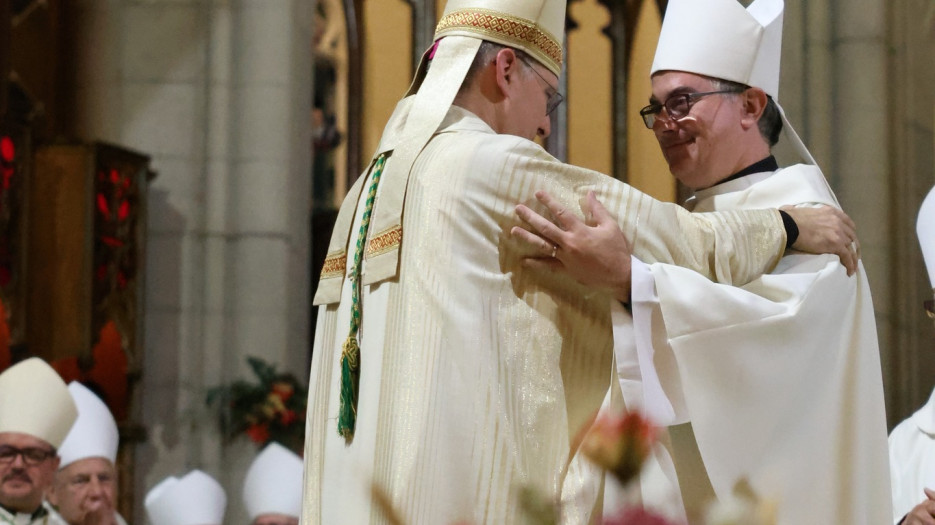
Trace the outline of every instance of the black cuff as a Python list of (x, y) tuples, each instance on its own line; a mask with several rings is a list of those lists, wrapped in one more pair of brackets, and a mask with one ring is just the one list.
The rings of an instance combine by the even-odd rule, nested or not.
[(786, 211), (778, 210), (782, 218), (784, 228), (787, 236), (786, 249), (790, 249), (796, 241), (799, 235), (799, 230), (797, 225), (791, 216)]

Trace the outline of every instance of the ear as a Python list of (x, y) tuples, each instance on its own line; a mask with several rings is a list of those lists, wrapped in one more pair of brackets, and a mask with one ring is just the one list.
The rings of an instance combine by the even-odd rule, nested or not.
[(741, 124), (745, 130), (757, 126), (759, 120), (765, 109), (768, 102), (768, 98), (766, 94), (762, 89), (753, 87), (748, 89), (741, 94), (742, 100), (742, 115)]
[(497, 84), (502, 93), (505, 95), (511, 91), (515, 83), (520, 64), (518, 59), (514, 50), (510, 48), (503, 48), (497, 54), (494, 61), (496, 78)]

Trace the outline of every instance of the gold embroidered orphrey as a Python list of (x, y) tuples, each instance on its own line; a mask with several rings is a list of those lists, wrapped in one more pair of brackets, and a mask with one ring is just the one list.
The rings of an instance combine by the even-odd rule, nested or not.
[(494, 36), (527, 44), (534, 50), (540, 51), (554, 71), (560, 71), (563, 59), (562, 47), (557, 38), (544, 31), (531, 22), (518, 17), (509, 16), (499, 12), (480, 9), (473, 9), (452, 12), (442, 18), (436, 27), (436, 38), (451, 30), (465, 29), (488, 36)]

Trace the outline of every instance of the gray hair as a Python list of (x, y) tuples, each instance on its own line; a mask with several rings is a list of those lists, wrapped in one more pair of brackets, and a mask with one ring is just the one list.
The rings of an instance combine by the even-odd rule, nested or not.
[[(783, 128), (782, 118), (776, 103), (771, 96), (767, 95), (767, 104), (763, 112), (758, 121), (758, 130), (771, 149), (777, 143)], [(741, 83), (721, 79), (713, 78), (712, 81), (718, 90), (732, 90), (739, 93), (751, 87)]]

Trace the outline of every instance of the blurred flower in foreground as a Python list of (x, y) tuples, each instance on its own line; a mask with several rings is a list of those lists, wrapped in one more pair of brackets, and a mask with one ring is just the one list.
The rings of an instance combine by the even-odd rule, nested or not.
[(601, 525), (673, 525), (668, 519), (641, 507), (629, 507), (613, 516), (604, 519)]
[(584, 436), (581, 446), (584, 455), (597, 465), (614, 475), (624, 485), (639, 473), (643, 463), (649, 454), (656, 439), (656, 430), (650, 422), (637, 412), (632, 412), (621, 416), (614, 417), (604, 416), (599, 418)]
[(735, 484), (732, 494), (715, 502), (707, 509), (705, 521), (706, 525), (776, 525), (776, 507), (774, 502), (761, 500), (745, 478)]

